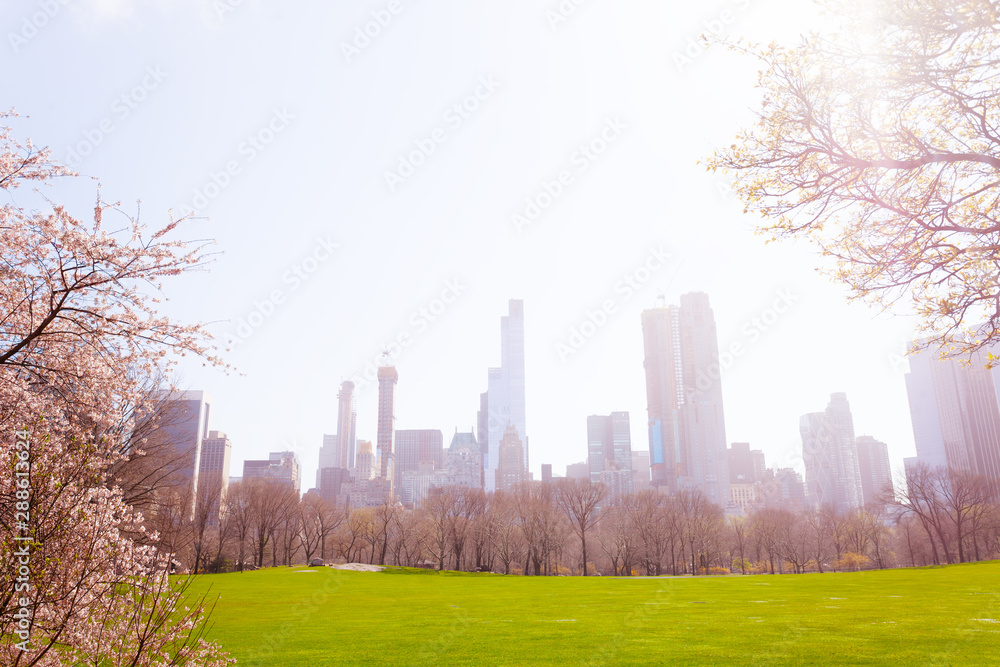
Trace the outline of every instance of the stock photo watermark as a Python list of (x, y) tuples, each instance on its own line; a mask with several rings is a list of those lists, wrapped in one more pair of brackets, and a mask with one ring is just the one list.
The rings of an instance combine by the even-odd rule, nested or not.
[(15, 527), (14, 541), (17, 546), (12, 553), (15, 570), (13, 574), (14, 587), (13, 594), (17, 596), (13, 617), (16, 622), (14, 633), (21, 641), (14, 645), (22, 652), (30, 650), (31, 629), (33, 621), (31, 593), (31, 560), (30, 545), (32, 538), (30, 533), (31, 515), (31, 498), (30, 483), (31, 471), (29, 433), (25, 430), (15, 431), (15, 495), (14, 507)]
[(72, 167), (81, 164), (83, 159), (91, 155), (137, 108), (166, 80), (168, 74), (159, 65), (147, 67), (140, 82), (114, 100), (110, 106), (110, 115), (103, 118), (93, 127), (83, 130), (81, 140), (66, 148), (65, 164)]
[(550, 8), (545, 11), (545, 18), (553, 32), (557, 30), (560, 26), (570, 20), (576, 14), (577, 10), (588, 2), (588, 0), (561, 0), (558, 4)]
[(384, 7), (370, 12), (370, 19), (360, 25), (356, 26), (350, 41), (340, 41), (340, 50), (348, 64), (352, 63), (354, 58), (362, 54), (393, 22), (406, 6), (401, 0), (390, 0)]
[(705, 53), (708, 47), (705, 38), (723, 38), (730, 27), (737, 21), (739, 12), (749, 8), (752, 0), (730, 0), (728, 3), (729, 7), (723, 9), (714, 18), (701, 22), (703, 30), (698, 37), (692, 36), (688, 38), (683, 49), (673, 50), (672, 58), (678, 72), (683, 73), (684, 69), (692, 64)]
[(449, 137), (449, 132), (455, 132), (479, 110), (485, 102), (494, 95), (500, 84), (492, 75), (485, 75), (480, 77), (472, 92), (450, 106), (443, 115), (444, 127), (437, 126), (424, 136), (413, 141), (414, 148), (397, 156), (397, 165), (394, 169), (384, 171), (384, 178), (389, 190), (393, 193), (425, 163)]
[(623, 274), (611, 289), (611, 295), (602, 300), (595, 308), (586, 310), (584, 316), (569, 329), (569, 334), (565, 342), (561, 340), (555, 344), (555, 351), (564, 363), (583, 348), (619, 311), (619, 307), (651, 282), (656, 274), (667, 266), (672, 256), (660, 247), (650, 247), (646, 256), (636, 268)]
[(629, 124), (620, 117), (606, 119), (603, 126), (594, 137), (578, 146), (569, 158), (569, 166), (558, 171), (549, 179), (545, 179), (534, 193), (525, 198), (520, 208), (511, 215), (511, 221), (518, 234), (523, 233), (524, 229), (538, 220), (545, 211), (553, 205), (575, 183), (578, 176), (584, 173), (602, 156), (609, 150), (610, 146), (619, 140)]
[(72, 0), (40, 0), (37, 4), (38, 10), (23, 18), (18, 32), (8, 32), (8, 40), (12, 49), (15, 54), (30, 41), (36, 37)]
[(317, 237), (313, 249), (304, 258), (290, 266), (281, 276), (282, 287), (274, 288), (267, 294), (254, 300), (251, 311), (237, 321), (236, 328), (230, 336), (230, 344), (234, 347), (246, 341), (285, 304), (292, 294), (296, 291), (320, 269), (322, 265), (334, 256), (340, 245), (328, 234), (324, 237)]
[(367, 361), (362, 369), (352, 375), (351, 379), (358, 392), (364, 387), (377, 382), (377, 370), (385, 356), (393, 363), (402, 354), (403, 350), (412, 346), (415, 337), (425, 332), (450, 309), (453, 304), (469, 289), (468, 285), (463, 284), (459, 278), (446, 279), (444, 285), (437, 296), (411, 312), (407, 320), (408, 326), (387, 341), (380, 352)]
[(276, 140), (279, 135), (286, 131), (296, 117), (285, 108), (275, 108), (266, 123), (256, 131), (246, 136), (236, 147), (236, 157), (227, 161), (219, 171), (209, 171), (208, 182), (193, 191), (191, 200), (181, 208), (181, 217), (200, 214), (231, 185), (235, 178)]
[(720, 351), (718, 362), (710, 365), (708, 369), (700, 370), (695, 381), (696, 392), (703, 392), (717, 385), (721, 378), (722, 372), (732, 367), (736, 361), (746, 353), (749, 346), (760, 340), (763, 335), (775, 325), (784, 314), (788, 313), (799, 297), (788, 289), (778, 290), (771, 303), (741, 326), (740, 331), (743, 338), (732, 342), (727, 348)]

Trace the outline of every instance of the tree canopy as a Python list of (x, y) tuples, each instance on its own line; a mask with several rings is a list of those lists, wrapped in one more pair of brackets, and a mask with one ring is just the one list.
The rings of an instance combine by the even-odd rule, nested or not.
[[(6, 665), (107, 664), (201, 664), (216, 667), (231, 663), (218, 647), (203, 640), (204, 604), (199, 600), (190, 611), (179, 609), (184, 587), (171, 582), (166, 573), (171, 556), (148, 544), (155, 537), (107, 474), (121, 456), (134, 424), (134, 416), (147, 402), (146, 379), (164, 377), (181, 354), (193, 354), (215, 363), (202, 328), (180, 324), (157, 313), (155, 290), (161, 279), (201, 266), (204, 255), (200, 246), (166, 240), (176, 222), (152, 233), (127, 216), (117, 228), (103, 219), (112, 207), (98, 198), (91, 220), (81, 220), (55, 202), (35, 209), (20, 204), (14, 190), (28, 182), (46, 186), (70, 172), (52, 162), (50, 153), (14, 139), (10, 128), (0, 128), (0, 190), (6, 201), (0, 208), (0, 589), (0, 662)], [(0, 112), (0, 122), (12, 116)]]
[(1000, 7), (990, 0), (822, 0), (834, 28), (827, 34), (809, 34), (793, 46), (730, 44), (734, 49), (756, 56), (763, 65), (757, 85), (764, 92), (756, 124), (740, 132), (732, 145), (715, 153), (707, 162), (709, 169), (734, 173), (734, 188), (746, 209), (766, 218), (758, 229), (771, 240), (807, 238), (835, 261), (833, 277), (849, 286), (852, 296), (894, 311), (904, 310), (919, 317), (917, 349), (944, 347), (956, 355), (966, 355), (1000, 340), (1000, 77)]

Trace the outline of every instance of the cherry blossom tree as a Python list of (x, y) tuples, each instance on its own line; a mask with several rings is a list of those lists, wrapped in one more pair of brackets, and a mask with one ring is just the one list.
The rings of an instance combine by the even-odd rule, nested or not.
[[(130, 426), (126, 418), (143, 400), (143, 378), (168, 376), (182, 355), (193, 355), (217, 364), (201, 328), (179, 324), (156, 313), (161, 280), (203, 266), (206, 246), (170, 240), (180, 221), (173, 221), (154, 233), (99, 197), (91, 219), (81, 220), (40, 193), (35, 203), (17, 203), (33, 197), (19, 187), (30, 183), (46, 189), (71, 172), (53, 163), (49, 151), (16, 140), (7, 127), (0, 129), (0, 186), (6, 202), (0, 208), (0, 508), (0, 663), (6, 665), (221, 665), (233, 662), (200, 636), (206, 609), (202, 599), (188, 611), (179, 609), (185, 587), (167, 577), (168, 556), (155, 549), (140, 514), (125, 503), (121, 489), (108, 480)], [(104, 220), (116, 212), (122, 215), (113, 226)], [(0, 119), (9, 123), (15, 115), (7, 111)]]

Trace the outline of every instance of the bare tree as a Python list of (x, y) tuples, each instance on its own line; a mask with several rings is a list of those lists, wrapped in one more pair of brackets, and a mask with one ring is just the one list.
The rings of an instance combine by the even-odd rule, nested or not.
[(396, 522), (397, 515), (402, 511), (401, 507), (394, 504), (390, 499), (373, 509), (372, 516), (372, 525), (376, 539), (373, 548), (373, 556), (377, 549), (378, 565), (385, 565), (386, 556), (391, 537), (391, 532)]
[(351, 509), (346, 518), (334, 535), (336, 553), (347, 562), (361, 562), (366, 528), (370, 519), (370, 510), (366, 509)]
[(246, 564), (248, 547), (254, 519), (254, 511), (253, 498), (255, 486), (252, 480), (243, 480), (230, 485), (227, 493), (226, 512), (226, 520), (231, 529), (237, 544), (237, 569), (242, 572)]
[(395, 565), (414, 565), (421, 560), (422, 553), (420, 529), (421, 525), (419, 515), (413, 511), (398, 511), (395, 516), (391, 532), (392, 538), (391, 551)]
[(456, 510), (457, 500), (456, 496), (448, 490), (441, 490), (440, 492), (432, 494), (424, 502), (421, 510), (426, 527), (424, 531), (424, 544), (431, 555), (438, 563), (438, 569), (443, 571), (450, 544), (450, 523)]
[(555, 502), (569, 521), (573, 531), (580, 540), (581, 544), (583, 567), (583, 576), (588, 576), (587, 545), (586, 538), (588, 532), (592, 530), (598, 521), (600, 504), (608, 497), (606, 487), (602, 484), (589, 481), (565, 478), (559, 480), (555, 487)]
[(259, 568), (263, 566), (265, 549), (270, 542), (272, 545), (272, 565), (276, 559), (276, 533), (287, 517), (287, 508), (293, 503), (297, 505), (298, 499), (293, 488), (285, 483), (261, 479), (250, 479), (243, 482), (248, 490), (252, 520), (251, 525), (252, 535), (254, 543), (256, 563)]
[(931, 467), (920, 461), (907, 469), (906, 474), (894, 490), (891, 497), (886, 499), (899, 517), (909, 514), (916, 516), (928, 536), (935, 565), (941, 563), (938, 548), (938, 542), (948, 564), (952, 559), (942, 515), (941, 499), (938, 494), (936, 481), (938, 477)]
[(611, 563), (614, 574), (628, 576), (632, 575), (632, 565), (640, 550), (638, 534), (635, 525), (635, 496), (627, 495), (620, 498), (603, 512), (596, 535), (601, 548)]
[(311, 561), (314, 554), (318, 550), (321, 558), (326, 560), (326, 545), (329, 538), (338, 527), (345, 519), (345, 512), (316, 493), (307, 493), (302, 500), (300, 514), (300, 521), (301, 541), (307, 562)]
[(222, 491), (222, 478), (209, 478), (200, 480), (196, 494), (196, 501), (194, 515), (191, 523), (193, 560), (193, 573), (197, 574), (207, 546), (207, 540), (209, 536), (209, 528), (219, 523)]
[(527, 545), (525, 575), (532, 565), (535, 576), (543, 574), (543, 569), (550, 573), (551, 556), (560, 549), (563, 536), (560, 531), (559, 517), (553, 503), (553, 490), (551, 484), (525, 484), (515, 491), (517, 513)]
[(183, 491), (189, 492), (182, 509), (193, 514), (194, 499), (191, 484), (195, 453), (192, 449), (179, 446), (176, 426), (187, 417), (185, 409), (178, 399), (178, 394), (162, 390), (163, 378), (151, 378), (141, 384), (141, 397), (137, 403), (123, 404), (117, 445), (118, 455), (108, 472), (108, 481), (121, 489), (124, 502), (151, 517), (165, 503), (174, 503), (175, 497)]
[(738, 560), (740, 569), (742, 574), (746, 574), (746, 557), (748, 544), (749, 522), (745, 517), (732, 517), (729, 522), (730, 533), (735, 553)]
[(489, 519), (493, 525), (494, 542), (496, 555), (504, 565), (504, 574), (510, 574), (510, 564), (525, 556), (526, 548), (523, 532), (518, 522), (516, 499), (505, 492), (497, 491), (492, 498), (491, 509)]
[[(671, 499), (654, 491), (645, 491), (633, 497), (627, 506), (630, 510), (631, 521), (639, 541), (643, 561), (645, 562), (648, 575), (661, 575), (667, 555), (673, 551), (679, 526), (676, 520), (675, 506)], [(675, 560), (671, 553), (671, 561)]]

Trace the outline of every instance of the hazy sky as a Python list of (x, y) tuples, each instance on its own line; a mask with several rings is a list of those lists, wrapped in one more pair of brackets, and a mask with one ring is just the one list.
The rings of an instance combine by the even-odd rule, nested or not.
[[(549, 461), (557, 474), (586, 456), (586, 415), (628, 410), (634, 449), (648, 448), (640, 311), (693, 290), (709, 293), (722, 350), (740, 346), (722, 365), (727, 437), (766, 451), (768, 465), (802, 467), (798, 416), (825, 408), (831, 392), (847, 392), (857, 432), (887, 441), (894, 469), (914, 450), (900, 354), (914, 322), (874, 312), (818, 273), (816, 249), (802, 244), (765, 245), (720, 177), (696, 164), (753, 119), (757, 64), (717, 46), (704, 53), (695, 38), (713, 30), (758, 41), (790, 40), (820, 24), (811, 5), (801, 0), (733, 0), (699, 3), (595, 0), (473, 2), (196, 0), (7, 0), (3, 10), (4, 102), (22, 114), (15, 128), (87, 176), (100, 177), (104, 199), (142, 203), (142, 219), (152, 227), (193, 209), (182, 236), (215, 239), (218, 255), (208, 271), (168, 282), (166, 310), (183, 321), (207, 321), (219, 339), (242, 338), (227, 357), (240, 371), (229, 375), (191, 363), (181, 382), (213, 395), (212, 426), (234, 439), (233, 475), (241, 475), (242, 462), (282, 448), (297, 451), (304, 465), (304, 489), (312, 485), (322, 434), (336, 432), (336, 388), (402, 337), (397, 357), (397, 429), (437, 428), (446, 436), (473, 428), (489, 367), (499, 365), (499, 323), (511, 297), (525, 300), (527, 419), (533, 473)], [(85, 216), (93, 207), (95, 182), (81, 177), (49, 193)], [(368, 385), (357, 400), (359, 438), (376, 439), (376, 391)]]

